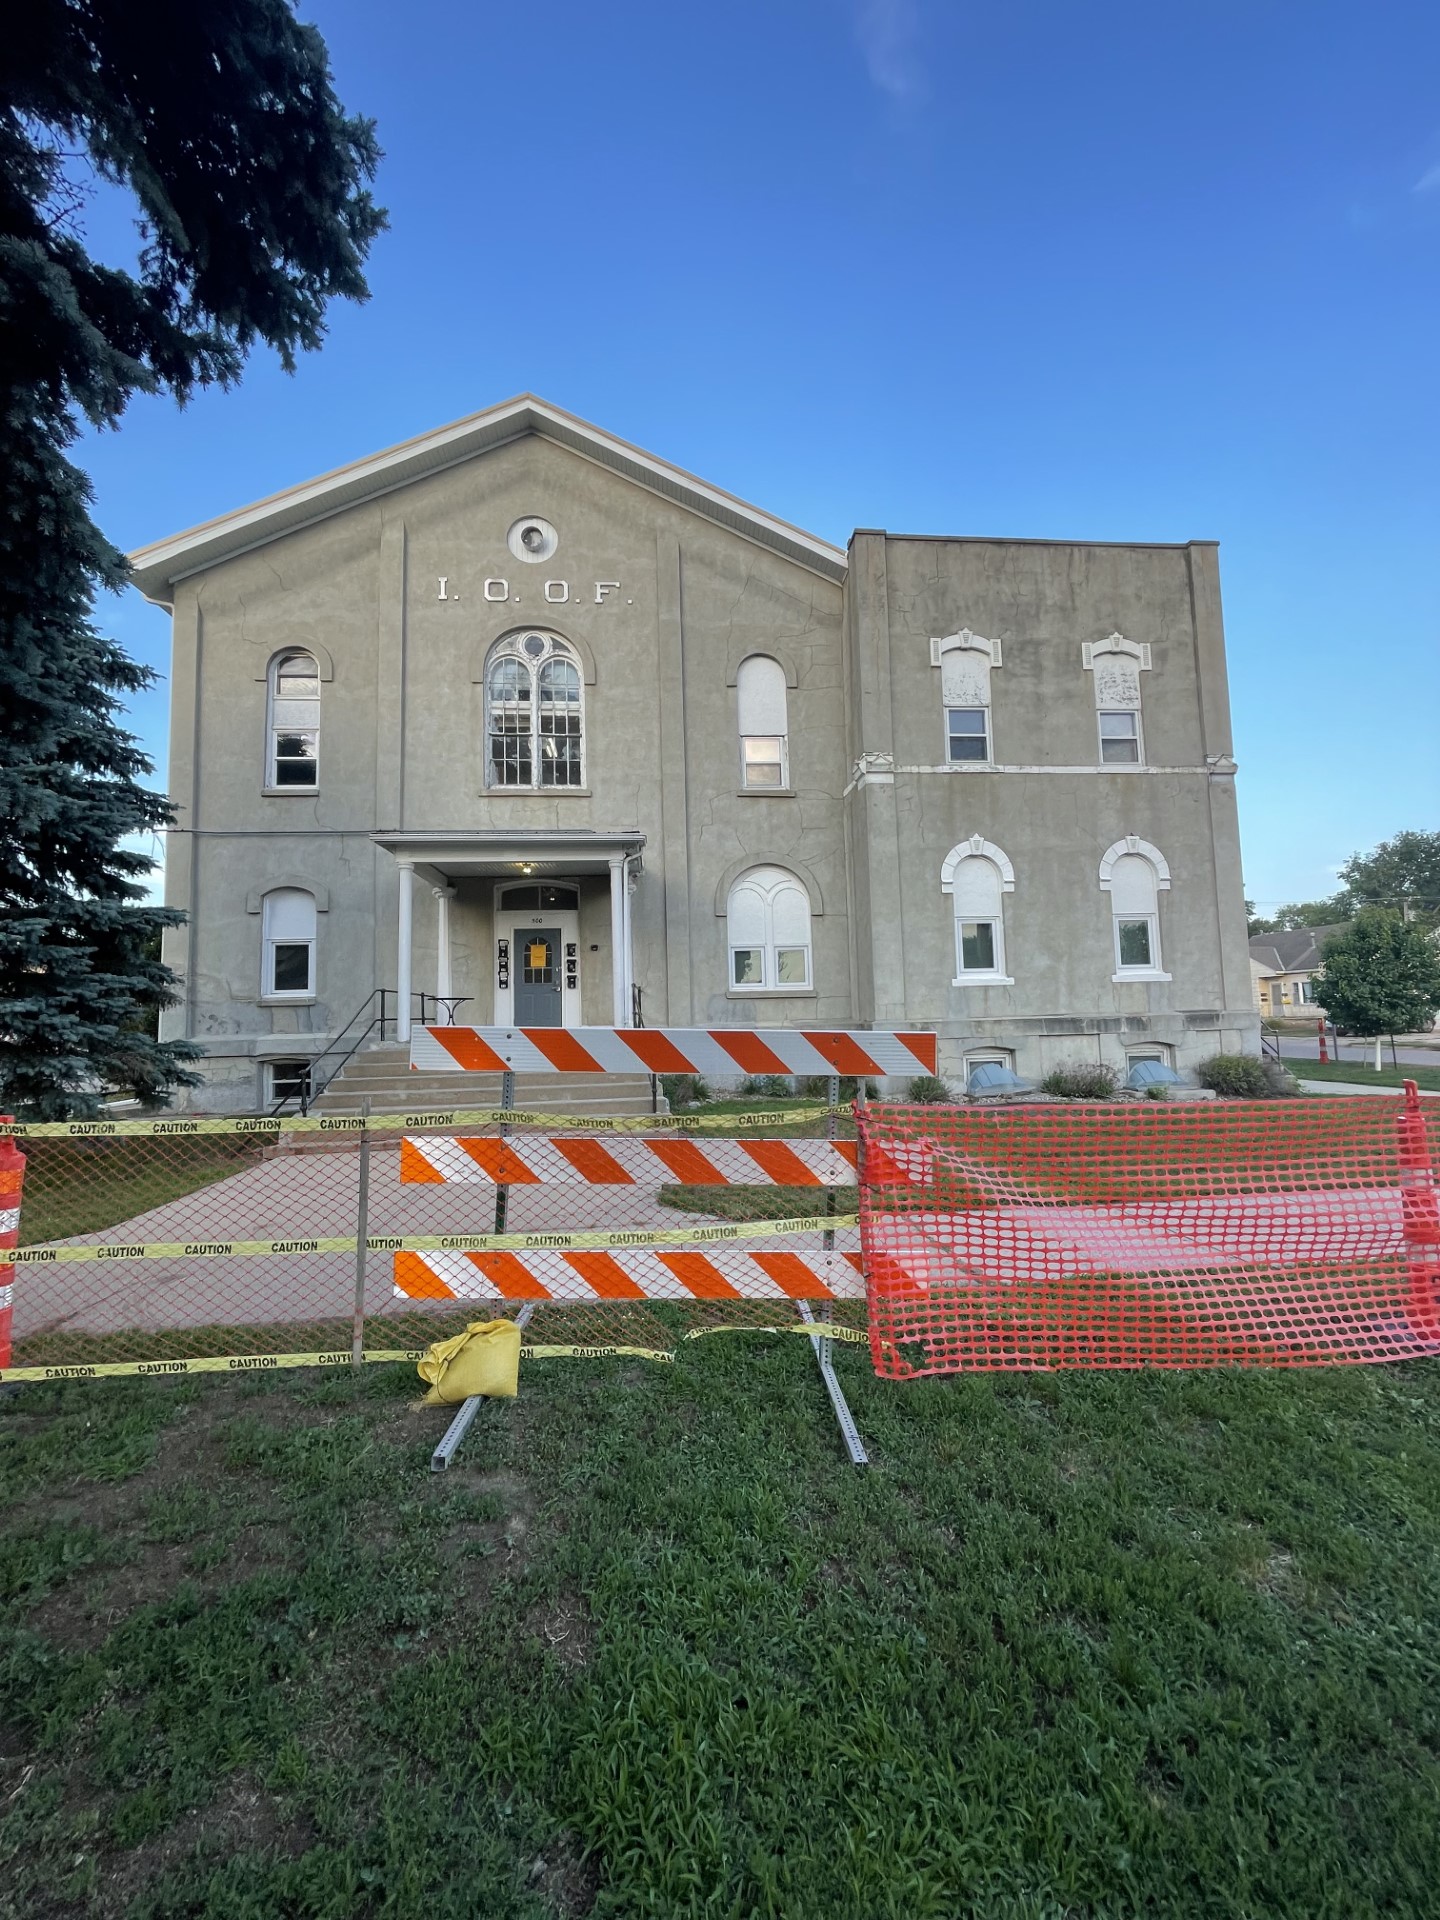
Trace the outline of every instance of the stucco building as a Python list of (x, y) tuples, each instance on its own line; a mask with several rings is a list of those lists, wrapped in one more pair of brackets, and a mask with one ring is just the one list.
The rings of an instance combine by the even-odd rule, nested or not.
[(528, 395), (146, 548), (132, 557), (142, 591), (174, 612), (170, 781), (179, 821), (167, 844), (166, 899), (189, 913), (166, 947), (185, 994), (164, 1025), (207, 1050), (205, 1107), (268, 1106), (386, 990), (394, 1040), (440, 996), (462, 1023), (932, 1026), (952, 1081), (976, 1060), (1002, 1058), (1029, 1078), (1062, 1061), (1156, 1054), (1183, 1070), (1211, 1052), (1257, 1044), (1240, 870), (1216, 547), (854, 533), (845, 552)]

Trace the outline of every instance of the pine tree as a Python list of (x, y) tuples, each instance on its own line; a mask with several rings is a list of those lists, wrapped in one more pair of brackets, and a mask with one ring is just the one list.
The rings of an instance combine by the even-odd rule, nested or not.
[[(155, 931), (184, 917), (144, 902), (148, 857), (124, 844), (169, 822), (168, 802), (142, 783), (153, 768), (120, 721), (123, 700), (152, 679), (93, 624), (94, 594), (125, 584), (127, 563), (91, 520), (89, 481), (65, 455), (81, 426), (116, 427), (133, 392), (169, 392), (182, 401), (198, 386), (235, 383), (253, 346), (269, 344), (287, 367), (321, 343), (329, 300), (367, 298), (362, 262), (385, 218), (367, 191), (380, 157), (371, 122), (344, 114), (332, 87), (323, 39), (280, 0), (30, 0), (9, 20), (0, 72), (0, 1107), (45, 1119), (92, 1111), (104, 1086), (132, 1088), (149, 1103), (192, 1081), (193, 1047), (154, 1039), (152, 1011), (174, 999), (176, 980), (154, 955)], [(134, 275), (90, 259), (77, 226), (88, 171), (134, 194), (143, 249)]]

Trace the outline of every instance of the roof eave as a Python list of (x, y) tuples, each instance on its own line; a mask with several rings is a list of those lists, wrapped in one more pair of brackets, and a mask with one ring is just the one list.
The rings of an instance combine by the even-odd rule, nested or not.
[(130, 553), (132, 577), (142, 593), (155, 604), (172, 607), (176, 583), (265, 544), (531, 434), (546, 438), (697, 514), (838, 583), (846, 576), (847, 556), (824, 541), (527, 393)]

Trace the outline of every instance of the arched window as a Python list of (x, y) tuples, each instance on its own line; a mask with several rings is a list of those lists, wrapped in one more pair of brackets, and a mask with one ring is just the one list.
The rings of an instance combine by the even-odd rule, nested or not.
[(505, 637), (492, 650), (486, 665), (487, 786), (494, 788), (580, 788), (584, 785), (582, 682), (577, 656), (565, 641), (550, 633), (530, 631)]
[(280, 888), (265, 894), (262, 905), (262, 994), (263, 998), (312, 997), (315, 992), (316, 900), (312, 894), (299, 888)]
[(742, 787), (747, 790), (783, 789), (789, 786), (787, 696), (785, 669), (769, 656), (752, 655), (739, 665), (737, 684)]
[(266, 787), (289, 790), (312, 790), (318, 786), (318, 747), (320, 716), (320, 674), (317, 662), (308, 652), (295, 652), (278, 655), (270, 666), (268, 695), (267, 760), (265, 780)]
[(761, 867), (742, 874), (732, 886), (727, 903), (727, 928), (731, 987), (765, 991), (808, 989), (812, 983), (810, 900), (804, 887), (794, 875), (776, 867)]
[(952, 985), (1011, 984), (1006, 968), (1003, 893), (1014, 890), (1014, 869), (1004, 852), (978, 834), (954, 848), (942, 864), (941, 891), (952, 895), (955, 924), (956, 976)]
[(1158, 849), (1132, 835), (1108, 848), (1100, 866), (1100, 884), (1110, 895), (1116, 968), (1115, 981), (1138, 978), (1169, 979), (1162, 969), (1158, 894), (1171, 886), (1168, 866)]
[(1002, 663), (1001, 641), (985, 639), (966, 628), (954, 634), (931, 639), (931, 663), (941, 671), (941, 695), (945, 720), (945, 759), (947, 765), (986, 764), (994, 759), (991, 720), (991, 671)]

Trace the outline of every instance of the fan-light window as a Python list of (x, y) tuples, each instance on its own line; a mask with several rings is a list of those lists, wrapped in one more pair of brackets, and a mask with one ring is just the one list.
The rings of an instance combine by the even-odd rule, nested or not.
[(810, 907), (807, 891), (795, 876), (777, 868), (759, 868), (742, 875), (733, 885), (728, 900), (727, 925), (731, 988), (764, 991), (806, 990), (812, 981)]
[(300, 889), (288, 888), (273, 890), (264, 897), (262, 919), (263, 952), (262, 965), (262, 993), (265, 998), (313, 997), (315, 988), (316, 905), (314, 896)]
[(486, 670), (487, 746), (486, 785), (491, 788), (566, 789), (584, 786), (583, 694), (579, 664), (569, 645), (553, 634), (531, 632), (507, 637), (493, 648)]

